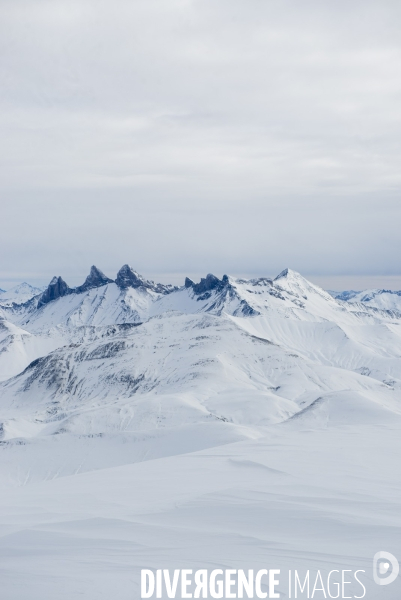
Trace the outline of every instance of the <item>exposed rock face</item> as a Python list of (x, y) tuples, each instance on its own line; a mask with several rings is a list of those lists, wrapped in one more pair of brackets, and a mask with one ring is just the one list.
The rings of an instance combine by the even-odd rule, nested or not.
[(93, 265), (90, 270), (90, 272), (85, 281), (81, 286), (74, 289), (75, 293), (82, 293), (94, 288), (100, 287), (109, 283), (113, 283), (113, 280), (105, 276), (103, 272), (99, 270), (96, 266)]
[(126, 264), (119, 271), (115, 283), (122, 289), (126, 289), (130, 287), (137, 288), (148, 289), (161, 294), (168, 294), (178, 288), (170, 285), (156, 284), (153, 281), (147, 280), (135, 271), (134, 271), (130, 265)]
[(47, 289), (42, 294), (38, 302), (38, 308), (60, 297), (76, 293), (82, 293), (94, 288), (102, 286), (108, 283), (112, 283), (114, 281), (107, 277), (96, 267), (92, 265), (90, 272), (83, 285), (76, 288), (70, 288), (64, 280), (59, 276), (52, 279)]
[(191, 288), (196, 296), (196, 300), (201, 302), (210, 300), (212, 302), (206, 310), (209, 311), (214, 311), (218, 314), (225, 310), (226, 302), (239, 301), (239, 307), (233, 314), (236, 316), (251, 316), (258, 315), (259, 312), (252, 308), (245, 299), (241, 299), (235, 287), (230, 281), (228, 275), (223, 275), (221, 280), (212, 274), (208, 274), (205, 278), (201, 278), (201, 281), (197, 284), (187, 277), (185, 280), (185, 288)]
[(74, 292), (61, 277), (54, 276), (47, 288), (42, 294), (38, 302), (38, 308), (60, 297), (65, 296)]
[(199, 295), (209, 293), (214, 290), (217, 291), (221, 291), (225, 288), (230, 286), (228, 275), (224, 275), (221, 280), (214, 275), (209, 273), (205, 278), (201, 278), (200, 282), (196, 284), (188, 277), (185, 278), (185, 288), (192, 288), (195, 294)]
[(143, 277), (133, 270), (131, 266), (126, 263), (119, 271), (116, 278), (115, 282), (120, 288), (125, 289), (129, 287), (137, 288), (141, 287), (150, 288), (151, 286), (150, 282), (146, 281)]
[(47, 288), (40, 297), (37, 306), (38, 308), (60, 297), (70, 294), (80, 294), (88, 291), (92, 289), (101, 287), (107, 284), (115, 283), (123, 290), (131, 287), (151, 290), (159, 294), (168, 294), (178, 289), (177, 286), (158, 284), (144, 278), (135, 271), (127, 263), (119, 271), (115, 281), (105, 276), (103, 272), (95, 266), (91, 267), (90, 272), (85, 281), (82, 285), (71, 289), (61, 277), (54, 277)]
[(222, 280), (218, 279), (217, 277), (212, 274), (208, 274), (205, 278), (201, 278), (201, 281), (197, 284), (192, 284), (192, 288), (196, 294), (202, 294), (209, 291), (214, 290), (219, 290), (223, 288), (228, 282), (228, 277), (225, 275)]

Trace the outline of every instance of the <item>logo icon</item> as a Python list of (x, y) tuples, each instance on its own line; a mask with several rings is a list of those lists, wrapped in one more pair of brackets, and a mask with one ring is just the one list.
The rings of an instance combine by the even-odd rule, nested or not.
[[(395, 556), (388, 552), (382, 551), (376, 553), (373, 559), (373, 577), (376, 584), (381, 585), (387, 585), (395, 581), (399, 573), (399, 565), (398, 561)], [(389, 572), (391, 566), (390, 574), (385, 577), (381, 577)]]

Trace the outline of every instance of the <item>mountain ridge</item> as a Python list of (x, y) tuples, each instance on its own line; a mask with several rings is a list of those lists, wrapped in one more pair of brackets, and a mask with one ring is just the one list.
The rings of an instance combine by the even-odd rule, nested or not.
[(90, 271), (83, 284), (74, 288), (70, 288), (60, 275), (53, 277), (47, 288), (38, 299), (38, 308), (48, 303), (59, 298), (72, 294), (82, 294), (92, 289), (99, 288), (111, 283), (115, 283), (120, 289), (133, 288), (140, 288), (152, 290), (158, 293), (168, 294), (176, 288), (170, 285), (156, 284), (152, 281), (144, 278), (135, 271), (126, 263), (118, 272), (115, 280), (108, 277), (99, 269), (94, 265), (91, 266)]
[(371, 289), (360, 291), (349, 290), (341, 292), (330, 292), (331, 295), (338, 300), (341, 300), (352, 303), (361, 303), (386, 310), (401, 310), (401, 291), (376, 288), (375, 289)]
[[(147, 280), (125, 264), (117, 274), (118, 284), (93, 266), (84, 284), (74, 293), (60, 277), (55, 277), (40, 297), (43, 301), (33, 298), (27, 304), (2, 306), (0, 340), (0, 401), (9, 414), (3, 425), (3, 432), (15, 431), (13, 412), (17, 406), (25, 415), (24, 422), (56, 424), (63, 414), (66, 419), (73, 408), (81, 415), (79, 429), (85, 420), (81, 408), (96, 404), (102, 428), (110, 428), (103, 405), (110, 396), (123, 406), (139, 401), (146, 415), (146, 397), (152, 407), (156, 397), (166, 397), (166, 411), (173, 395), (183, 411), (196, 419), (222, 419), (240, 428), (251, 424), (240, 400), (228, 401), (231, 386), (234, 399), (243, 393), (252, 404), (256, 422), (283, 422), (303, 410), (304, 419), (315, 414), (314, 405), (305, 413), (306, 406), (333, 391), (340, 397), (345, 390), (351, 390), (350, 402), (359, 406), (361, 394), (369, 404), (374, 396), (397, 413), (393, 399), (401, 388), (401, 374), (398, 358), (401, 354), (398, 331), (401, 326), (401, 313), (338, 300), (294, 271), (286, 268), (274, 279), (264, 277), (246, 280), (225, 275), (220, 279), (210, 273), (197, 284), (187, 278), (183, 286), (170, 288)], [(154, 416), (148, 417), (155, 426)]]

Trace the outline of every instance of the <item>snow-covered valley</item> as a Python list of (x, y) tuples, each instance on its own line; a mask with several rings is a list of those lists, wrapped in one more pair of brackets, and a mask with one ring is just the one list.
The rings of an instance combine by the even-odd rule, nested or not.
[(273, 280), (266, 278), (247, 280), (209, 275), (198, 284), (188, 279), (181, 288), (148, 282), (126, 264), (113, 281), (93, 266), (85, 284), (73, 289), (57, 276), (46, 290), (21, 301), (0, 299), (0, 471), (3, 491), (0, 502), (1, 583), (7, 600), (66, 598), (139, 598), (140, 568), (239, 568), (322, 569), (364, 569), (368, 598), (399, 598), (400, 581), (382, 589), (372, 582), (372, 557), (378, 550), (387, 550), (401, 558), (400, 516), (401, 486), (401, 305), (359, 297), (335, 298), (288, 268)]

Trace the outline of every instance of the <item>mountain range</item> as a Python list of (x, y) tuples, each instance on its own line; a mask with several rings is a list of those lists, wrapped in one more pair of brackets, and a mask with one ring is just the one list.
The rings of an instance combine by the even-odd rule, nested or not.
[[(93, 265), (83, 285), (73, 288), (57, 275), (44, 290), (28, 290), (24, 301), (0, 297), (0, 474), (3, 492), (0, 502), (0, 552), (5, 557), (3, 587), (7, 600), (69, 598), (84, 594), (85, 598), (139, 597), (139, 568), (201, 568), (211, 564), (264, 569), (269, 564), (283, 568), (365, 568), (371, 598), (380, 598), (371, 581), (371, 556), (382, 548), (401, 553), (399, 505), (401, 498), (399, 457), (401, 422), (401, 313), (398, 293), (381, 291), (329, 293), (288, 268), (274, 278), (245, 279), (208, 274), (197, 283), (188, 278), (181, 287), (153, 283), (124, 264), (113, 281)], [(387, 598), (399, 597), (398, 585)]]
[(369, 289), (371, 290), (359, 291), (352, 291), (354, 290), (339, 292), (329, 292), (337, 299), (355, 303), (365, 303), (380, 309), (397, 310), (401, 310), (401, 291), (397, 291), (381, 289)]
[[(393, 307), (384, 309), (373, 306), (374, 299), (384, 294), (357, 294), (344, 301), (315, 286), (296, 272), (286, 269), (275, 278), (238, 279), (225, 275), (220, 279), (210, 273), (197, 284), (187, 277), (182, 287), (154, 284), (124, 264), (113, 281), (93, 265), (82, 286), (70, 288), (61, 277), (54, 277), (46, 289), (22, 303), (0, 301), (0, 390), (3, 440), (25, 435), (28, 430), (38, 435), (63, 431), (99, 433), (128, 426), (135, 429), (157, 425), (162, 417), (163, 425), (214, 420), (232, 424), (236, 435), (241, 436), (243, 425), (283, 422), (292, 419), (309, 419), (335, 412), (337, 419), (352, 406), (365, 405), (364, 419), (373, 414), (385, 420), (399, 414), (397, 400), (401, 387), (400, 338), (401, 313)], [(333, 394), (347, 399), (334, 407), (330, 400)], [(139, 412), (143, 413), (140, 419), (121, 417)], [(155, 408), (163, 399), (163, 417)], [(112, 410), (107, 403), (111, 397), (115, 403)]]

